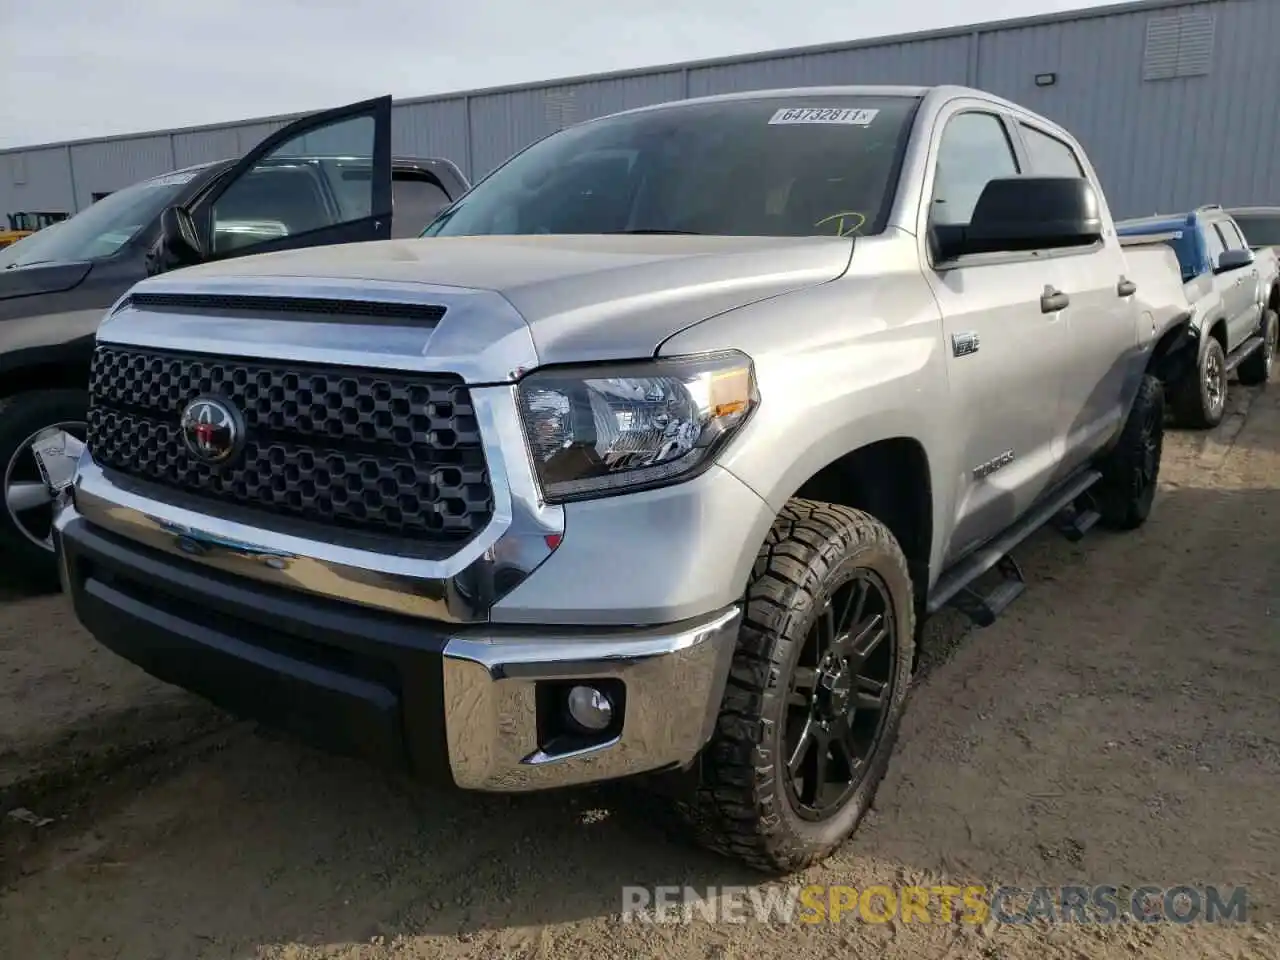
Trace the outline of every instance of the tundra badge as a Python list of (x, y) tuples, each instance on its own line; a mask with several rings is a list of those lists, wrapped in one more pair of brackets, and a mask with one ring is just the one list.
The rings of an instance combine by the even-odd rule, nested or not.
[(1015, 460), (1015, 452), (1011, 449), (990, 460), (975, 467), (972, 472), (975, 480), (984, 479)]
[(978, 352), (980, 343), (979, 335), (974, 330), (952, 334), (951, 339), (954, 357), (963, 357)]

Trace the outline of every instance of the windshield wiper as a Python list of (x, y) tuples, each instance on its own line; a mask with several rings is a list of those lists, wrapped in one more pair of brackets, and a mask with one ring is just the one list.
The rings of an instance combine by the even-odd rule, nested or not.
[(668, 229), (627, 229), (629, 230), (611, 231), (615, 234), (632, 235), (704, 235), (697, 231)]

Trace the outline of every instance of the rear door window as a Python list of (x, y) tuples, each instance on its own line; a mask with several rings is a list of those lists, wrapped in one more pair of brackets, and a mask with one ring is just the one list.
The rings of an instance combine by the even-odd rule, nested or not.
[(1020, 123), (1019, 128), (1030, 162), (1032, 172), (1036, 175), (1070, 177), (1084, 177), (1084, 171), (1073, 149), (1063, 141), (1027, 124)]

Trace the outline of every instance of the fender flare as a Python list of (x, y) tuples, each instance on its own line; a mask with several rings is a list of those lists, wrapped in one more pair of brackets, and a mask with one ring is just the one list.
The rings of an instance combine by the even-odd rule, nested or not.
[(1177, 381), (1194, 367), (1198, 360), (1201, 336), (1200, 331), (1191, 321), (1192, 312), (1185, 312), (1159, 336), (1148, 359), (1146, 371), (1166, 384)]
[[(9, 395), (29, 389), (25, 384), (27, 378), (22, 375), (26, 372), (54, 368), (82, 371), (84, 383), (87, 387), (93, 352), (94, 337), (86, 337), (60, 343), (29, 347), (0, 354), (0, 395)], [(19, 385), (14, 389), (10, 388), (15, 384)]]

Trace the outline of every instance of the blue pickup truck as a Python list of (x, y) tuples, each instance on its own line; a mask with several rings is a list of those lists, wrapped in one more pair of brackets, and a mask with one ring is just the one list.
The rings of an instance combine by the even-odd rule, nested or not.
[(1117, 231), (1123, 244), (1126, 238), (1148, 242), (1154, 237), (1163, 238), (1178, 256), (1188, 300), (1193, 306), (1192, 329), (1201, 342), (1195, 371), (1170, 389), (1170, 402), (1179, 424), (1206, 429), (1219, 423), (1225, 412), (1229, 377), (1234, 371), (1243, 385), (1263, 385), (1269, 380), (1280, 324), (1280, 268), (1275, 251), (1266, 247), (1252, 249), (1229, 212), (1213, 204), (1187, 213), (1154, 216), (1117, 222)]

